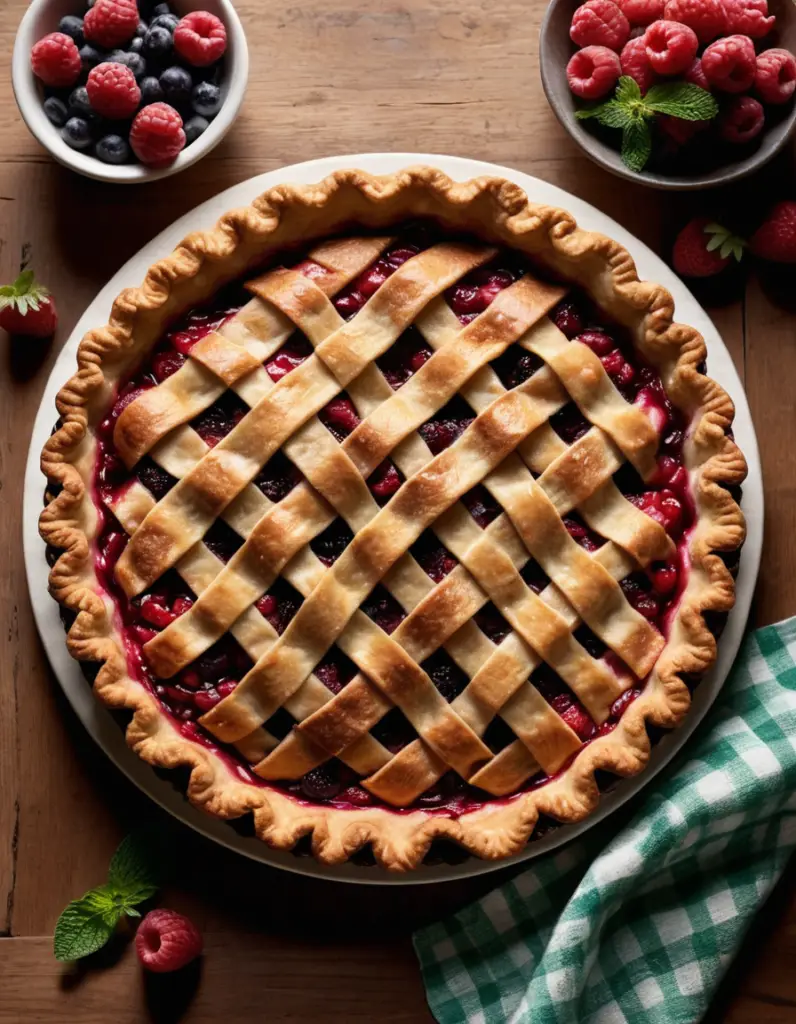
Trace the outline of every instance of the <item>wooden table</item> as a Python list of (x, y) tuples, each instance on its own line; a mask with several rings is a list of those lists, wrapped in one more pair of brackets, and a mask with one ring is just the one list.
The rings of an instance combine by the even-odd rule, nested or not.
[[(167, 895), (168, 905), (189, 912), (208, 937), (201, 984), (178, 991), (144, 980), (130, 948), (112, 949), (102, 963), (82, 973), (68, 974), (51, 956), (51, 930), (65, 903), (104, 879), (109, 857), (126, 830), (157, 812), (96, 749), (64, 700), (45, 659), (31, 616), (20, 545), (20, 494), (28, 441), (39, 399), (56, 353), (87, 303), (118, 267), (171, 221), (228, 186), (271, 168), (333, 153), (392, 150), (450, 153), (503, 163), (549, 180), (601, 207), (659, 252), (667, 253), (675, 227), (702, 208), (758, 211), (757, 197), (785, 195), (784, 181), (794, 179), (792, 150), (756, 184), (709, 196), (670, 196), (621, 183), (587, 161), (558, 127), (540, 88), (536, 50), (543, 0), (297, 0), (242, 0), (239, 6), (251, 47), (251, 77), (240, 119), (226, 141), (201, 163), (176, 178), (132, 189), (94, 183), (59, 168), (28, 134), (17, 113), (10, 89), (9, 57), (24, 0), (6, 0), (0, 35), (0, 280), (12, 279), (27, 254), (58, 297), (62, 323), (53, 345), (0, 340), (0, 615), (5, 645), (0, 660), (0, 940), (0, 1022), (67, 1021), (71, 1024), (129, 1024), (145, 1020), (200, 1022), (423, 1022), (431, 1020), (409, 938), (411, 928), (472, 900), (500, 878), (403, 891), (372, 890), (313, 881), (263, 868), (227, 854), (180, 826), (172, 826), (183, 875)], [(754, 275), (745, 286), (703, 296), (744, 377), (761, 444), (767, 497), (766, 547), (753, 618), (760, 625), (796, 612), (796, 460), (793, 455), (796, 316)], [(796, 902), (792, 871), (764, 910), (720, 994), (710, 1021), (786, 1023), (796, 1015)]]

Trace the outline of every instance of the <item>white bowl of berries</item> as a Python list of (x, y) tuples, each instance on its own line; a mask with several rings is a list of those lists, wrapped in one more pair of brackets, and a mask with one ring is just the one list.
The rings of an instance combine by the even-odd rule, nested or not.
[(228, 0), (32, 0), (17, 32), (12, 62), (13, 89), (22, 117), (33, 135), (59, 162), (85, 176), (109, 182), (134, 183), (149, 181), (179, 172), (199, 160), (219, 143), (236, 119), (248, 79), (248, 49), (240, 19)]
[(556, 115), (571, 136), (593, 160), (611, 172), (640, 183), (671, 190), (701, 189), (741, 179), (767, 163), (785, 146), (796, 125), (796, 7), (793, 0), (551, 0), (540, 35), (540, 65), (544, 89)]

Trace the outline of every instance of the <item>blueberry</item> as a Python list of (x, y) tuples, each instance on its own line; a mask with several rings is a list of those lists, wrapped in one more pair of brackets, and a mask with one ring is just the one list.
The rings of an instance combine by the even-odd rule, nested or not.
[(129, 160), (130, 154), (130, 148), (126, 140), (120, 136), (115, 134), (109, 134), (100, 139), (95, 146), (95, 154), (97, 158), (106, 163), (116, 165), (125, 163)]
[(174, 106), (187, 105), (190, 99), (192, 84), (191, 76), (187, 70), (178, 66), (173, 66), (164, 70), (158, 79), (164, 93), (166, 101)]
[(76, 150), (84, 150), (90, 145), (92, 140), (91, 131), (88, 123), (85, 119), (78, 117), (71, 117), (67, 121), (62, 130), (62, 136), (67, 145)]
[(68, 110), (66, 104), (59, 98), (55, 96), (51, 96), (44, 101), (43, 108), (48, 119), (55, 127), (62, 127), (66, 122), (69, 116)]
[(130, 53), (140, 53), (143, 51), (144, 43), (144, 38), (137, 36), (132, 39), (128, 45), (128, 49)]
[(205, 117), (198, 116), (194, 116), (184, 123), (184, 131), (186, 138), (186, 146), (191, 144), (208, 128), (209, 124)]
[(58, 31), (72, 38), (78, 47), (82, 47), (84, 43), (83, 22), (83, 18), (73, 15), (66, 15), (59, 21)]
[(164, 94), (157, 77), (149, 76), (142, 79), (140, 84), (141, 96), (141, 102), (143, 106), (163, 100)]
[(150, 24), (150, 30), (155, 27), (162, 27), (168, 30), (172, 36), (179, 22), (179, 18), (176, 15), (167, 13), (154, 17)]
[(135, 32), (135, 38), (142, 38), (145, 36), (148, 29), (147, 23), (143, 21), (139, 21), (138, 25)]
[(222, 102), (221, 93), (218, 86), (209, 82), (200, 82), (193, 90), (191, 100), (191, 104), (194, 111), (198, 114), (205, 117), (213, 117), (219, 110)]
[(85, 44), (79, 49), (79, 53), (81, 60), (81, 67), (84, 74), (89, 72), (94, 67), (106, 60), (106, 56), (91, 44)]
[(118, 63), (129, 68), (133, 73), (137, 81), (144, 77), (147, 69), (145, 58), (138, 53), (120, 50), (116, 50), (111, 53), (109, 59), (113, 62)]
[(152, 16), (155, 17), (163, 15), (169, 15), (173, 13), (169, 4), (164, 2), (155, 5), (152, 9)]
[(93, 112), (85, 86), (78, 86), (70, 93), (68, 101), (69, 111), (69, 116), (90, 120)]
[(150, 57), (165, 59), (171, 53), (173, 41), (171, 32), (167, 29), (161, 26), (150, 26), (144, 38), (144, 53)]

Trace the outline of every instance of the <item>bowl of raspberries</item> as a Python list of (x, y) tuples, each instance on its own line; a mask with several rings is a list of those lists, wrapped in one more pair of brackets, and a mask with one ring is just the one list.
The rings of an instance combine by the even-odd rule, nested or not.
[(170, 175), (195, 163), (225, 136), (240, 109), (248, 75), (248, 51), (241, 23), (229, 0), (33, 0), (17, 32), (12, 64), (13, 89), (24, 120), (36, 139), (61, 163), (86, 176), (111, 182), (136, 183)]
[(572, 137), (594, 161), (617, 175), (656, 187), (674, 190), (707, 188), (740, 179), (767, 163), (785, 146), (796, 125), (796, 8), (791, 0), (551, 0), (540, 36), (540, 64), (544, 89), (556, 115)]

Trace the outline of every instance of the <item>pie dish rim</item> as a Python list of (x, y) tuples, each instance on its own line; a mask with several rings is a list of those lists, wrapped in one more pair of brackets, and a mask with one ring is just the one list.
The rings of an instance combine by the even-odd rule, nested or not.
[[(596, 804), (596, 790), (591, 781), (595, 767), (611, 766), (621, 774), (636, 774), (646, 761), (649, 752), (641, 717), (671, 725), (686, 712), (682, 684), (671, 689), (666, 704), (642, 716), (643, 697), (628, 709), (614, 733), (593, 742), (560, 779), (531, 792), (469, 812), (454, 821), (419, 810), (399, 814), (378, 808), (353, 811), (322, 805), (305, 806), (275, 790), (267, 790), (267, 800), (288, 805), (274, 810), (259, 805), (258, 834), (273, 846), (286, 849), (307, 829), (314, 828), (313, 846), (317, 859), (332, 864), (347, 859), (363, 841), (373, 841), (377, 860), (390, 868), (405, 869), (418, 865), (433, 834), (447, 834), (481, 857), (503, 858), (517, 852), (524, 844), (532, 811), (556, 809), (556, 817), (573, 822), (591, 812)], [(145, 690), (133, 695), (120, 679), (100, 681), (101, 698), (107, 703), (134, 705), (138, 713), (127, 737), (145, 760), (171, 767), (180, 762), (194, 765), (189, 797), (218, 816), (235, 816), (252, 807), (252, 797), (264, 791), (242, 783), (231, 783), (245, 793), (219, 796), (219, 788), (230, 789), (208, 762), (209, 757), (190, 740), (160, 735), (166, 722)], [(84, 612), (70, 635), (70, 649), (85, 660), (105, 649), (108, 630), (85, 628), (97, 596), (76, 573), (74, 564), (87, 555), (87, 532), (66, 522), (60, 512), (71, 501), (73, 511), (86, 498), (86, 490), (72, 463), (60, 461), (52, 455), (66, 440), (64, 427), (45, 447), (44, 470), (53, 480), (62, 477), (67, 487), (43, 515), (45, 539), (70, 550), (71, 578), (63, 555), (54, 569), (53, 584), (64, 604)], [(269, 202), (295, 208), (295, 204), (329, 202), (348, 188), (368, 190), (383, 200), (392, 190), (431, 189), (450, 203), (464, 203), (467, 189), (489, 194), (515, 216), (523, 210), (524, 192), (509, 181), (482, 178), (458, 184), (431, 168), (404, 171), (378, 179), (361, 172), (338, 172), (316, 187), (278, 188), (265, 193)], [(614, 264), (611, 279), (615, 291), (621, 286), (668, 318), (671, 331), (671, 299), (664, 288), (637, 281), (629, 254), (620, 245), (594, 233), (575, 229), (573, 219), (562, 211), (526, 204), (565, 244), (585, 246), (586, 254), (605, 250)], [(711, 608), (727, 611), (733, 587), (728, 572), (712, 564), (720, 560), (707, 556), (714, 577)], [(742, 543), (742, 513), (727, 495), (722, 513), (729, 515), (721, 548), (730, 549)], [(60, 393), (67, 416), (72, 415), (92, 383), (74, 377)], [(703, 377), (710, 385), (710, 399), (716, 406), (710, 416), (730, 423), (732, 402), (720, 386)], [(694, 367), (704, 354), (704, 342), (693, 328), (676, 328), (682, 334), (680, 356), (690, 343), (690, 360)], [(744, 473), (743, 457), (727, 438), (720, 443), (735, 483)], [(114, 330), (126, 316), (129, 324), (138, 307), (128, 288), (115, 308)], [(163, 265), (193, 255), (213, 232), (189, 235), (190, 244), (158, 265)], [(715, 658), (715, 647), (704, 629), (701, 639), (703, 661)], [(84, 346), (84, 379), (95, 373), (90, 354)], [(561, 792), (572, 778), (580, 779), (574, 793)], [(602, 742), (621, 735), (628, 741), (618, 751), (616, 742)], [(523, 800), (529, 804), (524, 818), (517, 807)], [(270, 826), (266, 820), (270, 811), (280, 820)], [(347, 822), (332, 822), (337, 815), (346, 815)], [(478, 818), (494, 815), (488, 826)], [(87, 335), (96, 339), (102, 328)]]

